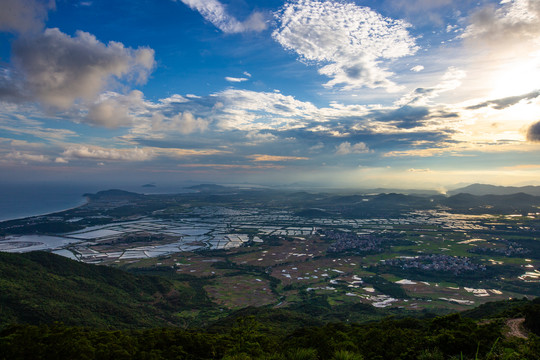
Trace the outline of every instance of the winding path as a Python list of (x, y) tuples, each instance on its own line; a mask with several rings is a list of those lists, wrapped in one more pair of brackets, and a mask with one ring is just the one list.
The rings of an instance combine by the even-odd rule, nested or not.
[(525, 330), (524, 331), (523, 324), (525, 319), (523, 318), (517, 318), (515, 319), (510, 319), (506, 321), (506, 325), (507, 325), (509, 329), (506, 335), (508, 337), (516, 337), (520, 338), (527, 339), (528, 337)]

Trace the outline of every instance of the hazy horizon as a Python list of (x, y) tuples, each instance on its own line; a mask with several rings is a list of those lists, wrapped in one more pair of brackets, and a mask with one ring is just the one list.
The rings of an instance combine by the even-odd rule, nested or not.
[(246, 183), (270, 186), (301, 184), (314, 187), (353, 189), (380, 188), (444, 190), (475, 183), (511, 186), (540, 185), (540, 7), (537, 0), (426, 1), (306, 0), (184, 0), (144, 1), (102, 0), (60, 2), (41, 0), (0, 0), (0, 159), (0, 183), (147, 184)]

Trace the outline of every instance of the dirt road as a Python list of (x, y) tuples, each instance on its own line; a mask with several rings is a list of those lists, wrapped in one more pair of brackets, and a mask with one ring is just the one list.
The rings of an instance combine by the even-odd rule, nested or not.
[(509, 330), (506, 335), (508, 337), (515, 337), (527, 339), (528, 337), (524, 328), (523, 327), (524, 318), (518, 318), (514, 319), (510, 319), (506, 321), (506, 325), (508, 326)]

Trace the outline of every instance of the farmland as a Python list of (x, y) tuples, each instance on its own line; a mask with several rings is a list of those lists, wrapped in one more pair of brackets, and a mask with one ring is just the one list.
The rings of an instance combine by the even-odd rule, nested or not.
[[(92, 195), (87, 205), (64, 212), (25, 220), (24, 225), (14, 221), (1, 223), (0, 250), (11, 252), (46, 250), (87, 263), (111, 266), (134, 272), (163, 275), (177, 281), (193, 281), (215, 307), (211, 311), (214, 315), (251, 306), (286, 308), (317, 304), (319, 311), (361, 304), (398, 312), (428, 311), (441, 313), (468, 309), (488, 301), (538, 296), (540, 258), (538, 234), (539, 214), (521, 211), (481, 213), (477, 211), (457, 211), (440, 203), (447, 200), (440, 198), (401, 198), (399, 206), (371, 195), (340, 197), (338, 202), (334, 195), (265, 193), (256, 191), (220, 189), (218, 190), (164, 197), (113, 191)], [(69, 231), (51, 232), (46, 225), (52, 223), (71, 224)], [(187, 322), (194, 314), (183, 312), (177, 315)], [(423, 208), (416, 205), (421, 199)], [(41, 227), (48, 231), (35, 231)]]

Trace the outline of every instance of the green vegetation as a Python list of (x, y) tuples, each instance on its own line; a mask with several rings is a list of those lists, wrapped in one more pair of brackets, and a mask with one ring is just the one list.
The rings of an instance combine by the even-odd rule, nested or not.
[(55, 220), (37, 220), (20, 219), (16, 220), (6, 221), (0, 223), (0, 236), (11, 234), (50, 234), (61, 233), (79, 230), (85, 227), (81, 224), (67, 223), (67, 222)]
[(89, 328), (71, 327), (60, 324), (35, 326), (31, 325), (19, 325), (9, 327), (0, 332), (0, 359), (66, 359), (70, 358), (89, 359), (309, 359), (467, 359), (538, 359), (540, 355), (540, 336), (530, 333), (528, 339), (506, 338), (504, 321), (477, 322), (456, 314), (446, 316), (422, 320), (409, 318), (398, 320), (391, 319), (362, 325), (356, 324), (335, 323), (322, 326), (308, 326), (292, 330), (285, 328), (278, 329), (275, 325), (276, 319), (260, 318), (250, 315), (232, 318), (218, 327), (205, 330), (186, 330), (175, 328), (160, 328), (144, 330), (98, 330)]
[(365, 282), (372, 285), (375, 289), (383, 293), (392, 297), (405, 299), (409, 298), (409, 297), (402, 287), (395, 283), (387, 280), (380, 276), (371, 277), (365, 278)]
[[(249, 307), (234, 311), (220, 309), (210, 301), (204, 288), (217, 279), (180, 274), (169, 267), (138, 269), (136, 275), (113, 268), (79, 263), (50, 253), (34, 252), (23, 254), (0, 254), (0, 359), (212, 359), (487, 359), (537, 359), (540, 355), (540, 300), (515, 300), (487, 304), (465, 313), (437, 316), (421, 311), (413, 319), (410, 312), (393, 310), (394, 317), (387, 317), (391, 312), (358, 302), (336, 303), (331, 297), (302, 289), (298, 290), (298, 301), (285, 308)], [(239, 272), (245, 280), (261, 278), (264, 282), (273, 277), (263, 277), (260, 268), (223, 261), (214, 263), (216, 269), (222, 267)], [(395, 292), (394, 296), (403, 296), (401, 288), (389, 280), (391, 275), (367, 277), (365, 282), (386, 293)], [(527, 339), (508, 337), (507, 319), (523, 318)]]
[(196, 305), (191, 294), (191, 288), (177, 291), (173, 283), (163, 278), (146, 276), (135, 276), (123, 271), (108, 267), (79, 263), (57, 255), (43, 252), (34, 252), (23, 254), (0, 253), (0, 324), (4, 326), (9, 323), (19, 323), (38, 324), (59, 321), (69, 325), (76, 325), (100, 327), (149, 327), (170, 325), (174, 323), (173, 311)]

